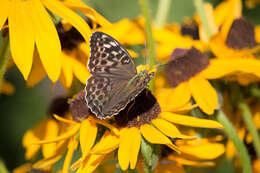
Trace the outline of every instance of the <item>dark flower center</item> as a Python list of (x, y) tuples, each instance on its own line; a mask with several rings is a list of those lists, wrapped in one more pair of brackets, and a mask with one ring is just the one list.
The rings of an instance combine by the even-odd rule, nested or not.
[(64, 116), (67, 111), (68, 113), (69, 109), (69, 104), (67, 102), (68, 99), (65, 97), (57, 97), (59, 98), (55, 98), (51, 103), (48, 110), (48, 115), (53, 116), (53, 114), (56, 114), (60, 116)]
[(172, 87), (175, 87), (182, 82), (187, 81), (192, 77), (199, 73), (209, 65), (209, 58), (198, 50), (196, 48), (192, 47), (191, 49), (184, 49), (176, 48), (172, 53), (169, 61), (165, 66), (165, 68), (166, 76), (168, 80)]
[(143, 124), (147, 124), (149, 123), (159, 115), (161, 111), (160, 106), (156, 99), (148, 89), (146, 89), (140, 93), (133, 101), (128, 104), (128, 106), (117, 115), (115, 117), (116, 122), (118, 126), (123, 127), (127, 126), (128, 127), (139, 127)]
[(237, 49), (250, 48), (254, 47), (257, 44), (255, 39), (254, 26), (248, 22), (245, 18), (241, 18), (234, 20), (234, 21), (231, 27), (226, 40), (226, 45), (231, 48)]
[(184, 24), (181, 26), (181, 33), (182, 35), (186, 35), (190, 36), (195, 40), (199, 40), (199, 31), (198, 26), (195, 22), (192, 22)]
[(85, 91), (83, 90), (80, 92), (75, 96), (71, 99), (70, 104), (70, 108), (72, 115), (74, 121), (78, 121), (79, 122), (87, 118), (91, 113), (91, 112), (88, 107), (85, 100)]

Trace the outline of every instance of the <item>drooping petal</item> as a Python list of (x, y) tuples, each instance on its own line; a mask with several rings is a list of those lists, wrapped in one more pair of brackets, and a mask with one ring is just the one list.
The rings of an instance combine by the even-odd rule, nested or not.
[(95, 121), (95, 122), (104, 126), (111, 130), (115, 135), (119, 136), (119, 130), (117, 128), (110, 124), (106, 122), (96, 118), (92, 120)]
[(165, 121), (167, 120), (157, 118), (152, 120), (152, 124), (154, 125), (162, 132), (166, 135), (173, 138), (187, 138), (189, 139), (194, 138), (194, 137), (181, 134), (180, 132), (175, 125), (174, 125), (168, 121)]
[(84, 20), (83, 18), (82, 18), (76, 13), (71, 10), (65, 6), (59, 1), (55, 0), (43, 0), (44, 5), (53, 12), (70, 23), (79, 31), (86, 41), (88, 41), (90, 37), (91, 33), (91, 29), (90, 28)]
[(98, 155), (92, 154), (90, 155), (89, 155), (83, 163), (82, 167), (79, 168), (77, 172), (78, 173), (92, 173), (96, 168), (102, 161), (104, 159), (105, 155)]
[(62, 173), (67, 173), (69, 172), (70, 164), (74, 151), (77, 148), (78, 142), (75, 137), (72, 137), (70, 141), (68, 146), (68, 150), (65, 158), (62, 170)]
[(126, 170), (128, 167), (130, 161), (130, 165), (131, 169), (134, 169), (136, 164), (138, 153), (140, 148), (141, 140), (141, 135), (138, 128), (134, 127), (130, 128), (124, 128), (121, 130), (120, 131), (120, 141), (118, 153), (118, 159), (120, 166), (122, 170)]
[(9, 25), (10, 41), (10, 47), (12, 55), (12, 57), (19, 70), (20, 70), (23, 75), (23, 77), (27, 80), (29, 73), (30, 73), (33, 60), (34, 40), (34, 29), (33, 31), (34, 26), (31, 21), (30, 17), (28, 13), (30, 10), (28, 1), (18, 1), (16, 0), (11, 2), (10, 15), (8, 21)]
[(45, 140), (41, 141), (32, 142), (32, 144), (36, 145), (37, 144), (46, 144), (60, 141), (61, 140), (67, 139), (68, 138), (76, 134), (80, 128), (80, 124), (76, 124), (76, 125), (66, 132), (54, 139)]
[(98, 129), (96, 123), (93, 121), (88, 120), (90, 119), (86, 119), (81, 123), (80, 134), (80, 142), (82, 154), (82, 157), (85, 157), (89, 152), (95, 141), (97, 134)]
[(219, 123), (215, 121), (211, 120), (195, 118), (195, 117), (181, 115), (173, 113), (167, 112), (163, 112), (158, 116), (169, 121), (173, 123), (179, 124), (181, 125), (194, 127), (207, 128), (223, 128), (223, 126)]
[(115, 135), (107, 131), (103, 136), (99, 142), (94, 146), (90, 152), (90, 153), (97, 154), (105, 154), (110, 152), (117, 148), (119, 145), (119, 138)]
[[(52, 119), (48, 119), (46, 123), (45, 134), (44, 139), (48, 140), (49, 139), (53, 139), (57, 137), (59, 131), (59, 127), (57, 122), (56, 121)], [(47, 158), (52, 156), (56, 154), (56, 143), (50, 143), (48, 144), (44, 144), (42, 147), (42, 151), (44, 158)]]
[(0, 29), (1, 29), (5, 22), (9, 14), (10, 2), (9, 0), (3, 0), (1, 1), (0, 12)]
[(64, 77), (65, 87), (68, 88), (71, 86), (73, 79), (73, 72), (72, 65), (70, 60), (71, 58), (64, 53), (62, 51), (61, 55), (62, 57), (62, 73)]
[(30, 5), (31, 21), (32, 19), (33, 26), (35, 33), (35, 38), (36, 44), (40, 57), (42, 63), (46, 71), (46, 72), (52, 81), (55, 82), (58, 78), (60, 74), (61, 70), (61, 47), (59, 37), (53, 22), (52, 21), (48, 13), (44, 7), (40, 0), (29, 0), (31, 1), (27, 1)]
[(215, 79), (220, 78), (226, 75), (237, 74), (241, 73), (246, 73), (253, 74), (259, 77), (260, 77), (260, 61), (256, 59), (242, 58), (222, 58), (220, 59), (213, 59), (210, 61), (210, 65), (206, 69), (202, 71), (201, 75), (206, 78), (209, 79)]
[(168, 138), (162, 133), (154, 127), (150, 125), (146, 124), (145, 124), (140, 127), (141, 132), (145, 139), (151, 143), (156, 144), (164, 144), (168, 146), (176, 151), (178, 151), (178, 147), (173, 144), (172, 143), (169, 138)]
[(65, 123), (70, 124), (74, 124), (72, 125), (79, 124), (77, 122), (67, 119), (61, 117), (55, 114), (52, 116), (56, 117), (54, 118), (57, 119), (57, 120), (62, 122)]
[(53, 156), (48, 158), (43, 158), (45, 159), (40, 160), (33, 164), (33, 168), (37, 169), (41, 169), (45, 168), (54, 164), (60, 159), (61, 159), (61, 158), (67, 149), (68, 143), (70, 141), (66, 140), (63, 140), (65, 141), (60, 141), (57, 145), (56, 151), (56, 155)]
[(218, 103), (218, 99), (217, 94), (215, 90), (207, 80), (198, 76), (194, 76), (196, 77), (192, 77), (189, 81), (189, 84), (192, 95), (194, 99), (198, 105), (202, 110), (204, 112), (210, 115), (213, 114), (215, 109), (217, 109)]

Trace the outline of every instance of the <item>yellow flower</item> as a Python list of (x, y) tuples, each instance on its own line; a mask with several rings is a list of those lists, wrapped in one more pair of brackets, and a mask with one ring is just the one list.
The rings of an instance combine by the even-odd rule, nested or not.
[[(95, 118), (91, 116), (88, 108), (85, 102), (84, 95), (84, 91), (82, 91), (73, 98), (70, 102), (70, 107), (74, 121), (69, 119), (65, 119), (56, 115), (53, 116), (63, 124), (62, 128), (58, 130), (62, 133), (55, 133), (55, 135), (50, 132), (52, 132), (48, 127), (48, 130), (38, 127), (38, 133), (36, 133), (34, 129), (33, 132), (36, 134), (47, 133), (49, 132), (51, 136), (47, 136), (44, 138), (36, 138), (32, 135), (25, 134), (26, 141), (25, 146), (32, 148), (34, 154), (36, 152), (34, 151), (42, 146), (49, 146), (48, 148), (46, 147), (46, 151), (48, 154), (43, 159), (36, 162), (33, 166), (33, 168), (41, 169), (52, 165), (62, 158), (65, 152), (67, 151), (62, 170), (65, 173), (69, 171), (70, 165), (71, 160), (74, 152), (77, 148), (79, 142), (82, 150), (82, 160), (85, 160), (96, 139), (98, 130), (98, 124), (102, 125), (111, 130), (114, 134), (119, 134), (118, 130), (111, 125), (105, 122)], [(37, 148), (33, 150), (33, 147)], [(81, 108), (78, 110), (79, 106)], [(50, 146), (53, 146), (51, 149)]]
[[(178, 152), (180, 152), (179, 148), (174, 144), (172, 142), (169, 138), (174, 139), (193, 139), (195, 136), (189, 136), (182, 134), (174, 124), (196, 127), (207, 128), (222, 128), (222, 125), (214, 121), (210, 120), (200, 119), (188, 116), (181, 115), (176, 113), (172, 113), (166, 112), (161, 111), (159, 104), (151, 93), (147, 90), (145, 90), (118, 115), (115, 116), (115, 120), (117, 125), (120, 131), (118, 136), (110, 133), (106, 133), (101, 139), (90, 151), (90, 158), (98, 158), (98, 163), (100, 163), (104, 156), (117, 148), (118, 148), (118, 161), (120, 166), (122, 170), (127, 170), (130, 164), (130, 169), (134, 169), (136, 165), (140, 148), (142, 136), (150, 143), (155, 144), (163, 144)], [(78, 172), (84, 172), (88, 170), (90, 164), (87, 160), (79, 169)]]
[(254, 58), (253, 52), (254, 53), (260, 50), (260, 48), (257, 44), (256, 39), (256, 35), (258, 35), (259, 31), (255, 29), (253, 25), (249, 23), (246, 19), (242, 17), (242, 2), (239, 0), (228, 0), (230, 1), (225, 1), (219, 4), (216, 8), (214, 12), (215, 20), (218, 26), (221, 27), (220, 31), (214, 36), (210, 42), (210, 48), (213, 53), (219, 58), (241, 58), (239, 57), (248, 58)]
[(33, 62), (33, 55), (35, 43), (39, 54), (40, 58), (46, 72), (52, 81), (55, 82), (60, 75), (62, 63), (61, 52), (61, 48), (59, 38), (53, 22), (48, 12), (45, 8), (61, 17), (73, 25), (82, 35), (87, 41), (91, 33), (91, 29), (83, 19), (73, 11), (70, 8), (74, 10), (80, 10), (86, 13), (93, 20), (102, 25), (109, 23), (93, 10), (80, 1), (66, 1), (66, 3), (56, 0), (32, 0), (28, 1), (18, 0), (4, 0), (1, 2), (0, 13), (0, 29), (8, 18), (8, 20), (10, 39), (10, 47), (13, 60), (23, 75), (26, 80), (30, 73)]
[[(192, 96), (196, 102), (203, 112), (209, 114), (213, 114), (215, 109), (217, 109), (218, 103), (217, 93), (208, 80), (221, 78), (228, 75), (237, 75), (246, 73), (247, 74), (252, 74), (260, 78), (260, 61), (253, 59), (245, 59), (241, 58), (231, 59), (225, 59), (215, 58), (210, 60), (207, 56), (195, 48), (188, 49), (175, 49), (172, 54), (169, 61), (165, 67), (165, 71), (167, 79), (170, 84), (174, 89), (164, 86), (164, 88), (160, 88), (158, 92), (162, 91), (163, 94), (157, 93), (158, 99), (166, 101), (161, 105), (168, 107), (171, 112), (171, 105), (182, 105), (188, 103)], [(160, 82), (164, 82), (160, 78)], [(172, 95), (172, 98), (167, 96)], [(162, 84), (156, 84), (159, 86)]]

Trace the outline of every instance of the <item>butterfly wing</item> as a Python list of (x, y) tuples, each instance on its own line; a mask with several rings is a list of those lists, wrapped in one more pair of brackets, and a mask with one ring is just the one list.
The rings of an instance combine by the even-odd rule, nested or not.
[[(149, 82), (150, 78), (146, 77), (146, 80), (149, 78), (149, 80), (145, 82), (143, 77), (145, 75), (138, 75), (136, 70), (136, 66), (128, 53), (116, 40), (106, 34), (100, 32), (96, 32), (92, 34), (90, 41), (90, 47), (91, 53), (88, 66), (92, 76), (88, 79), (87, 84), (85, 89), (86, 93), (86, 100), (89, 107), (94, 114), (99, 118), (104, 119), (112, 116), (117, 114), (132, 100), (144, 89)], [(146, 76), (149, 75), (146, 71)]]
[(119, 76), (122, 80), (132, 79), (131, 78), (137, 74), (136, 67), (132, 59), (126, 50), (114, 39), (110, 36), (104, 33), (100, 32), (94, 32), (91, 37), (90, 40), (90, 56), (89, 60), (88, 67), (90, 71), (93, 75), (99, 75), (113, 77), (119, 80)]

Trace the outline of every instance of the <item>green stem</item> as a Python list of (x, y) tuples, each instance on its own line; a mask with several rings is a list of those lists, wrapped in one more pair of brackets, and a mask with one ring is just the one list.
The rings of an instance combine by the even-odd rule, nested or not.
[(248, 130), (252, 136), (253, 140), (253, 144), (257, 154), (258, 158), (260, 158), (260, 139), (255, 125), (253, 121), (253, 117), (251, 112), (247, 104), (243, 102), (240, 102), (239, 105), (239, 107), (242, 111), (242, 115), (245, 122)]
[(204, 28), (207, 35), (208, 39), (210, 38), (212, 34), (210, 28), (209, 29), (209, 24), (207, 19), (206, 12), (205, 12), (203, 0), (193, 0), (196, 10), (199, 16), (202, 23), (203, 27)]
[(240, 156), (243, 170), (243, 173), (252, 173), (252, 169), (248, 152), (244, 144), (240, 139), (235, 129), (226, 116), (222, 111), (218, 111), (217, 115), (217, 119), (223, 126), (226, 133), (228, 137), (234, 144), (239, 155)]
[(1, 87), (3, 80), (4, 75), (6, 71), (9, 55), (9, 37), (8, 35), (4, 37), (1, 38), (3, 38), (1, 43), (3, 43), (0, 46), (0, 87)]
[(169, 8), (170, 10), (170, 6), (171, 0), (159, 0), (158, 8), (155, 20), (155, 24), (157, 28), (162, 28), (164, 25), (167, 19)]
[(155, 167), (158, 160), (159, 150), (158, 146), (151, 144), (148, 142), (142, 137), (141, 140), (141, 150), (144, 160), (144, 169), (145, 173), (150, 173), (154, 172)]
[[(148, 62), (149, 66), (152, 67), (156, 64), (155, 53), (155, 42), (152, 35), (152, 16), (151, 16), (149, 0), (139, 0), (139, 3), (144, 17), (146, 22), (145, 31), (146, 29), (146, 36), (148, 44), (148, 53), (149, 57)], [(154, 81), (153, 79), (150, 83), (150, 88), (153, 92), (154, 88)]]

